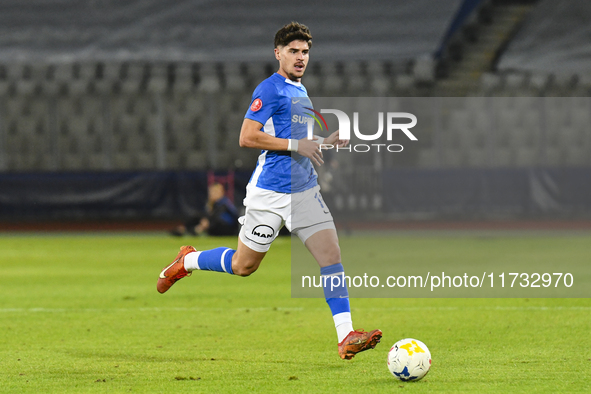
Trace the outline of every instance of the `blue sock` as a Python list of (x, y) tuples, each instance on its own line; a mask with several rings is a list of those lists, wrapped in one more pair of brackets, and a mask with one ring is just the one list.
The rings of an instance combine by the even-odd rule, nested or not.
[(329, 266), (321, 267), (321, 272), (325, 297), (333, 316), (346, 312), (350, 314), (350, 308), (349, 297), (344, 274), (344, 267), (339, 263)]
[(226, 272), (233, 275), (232, 264), (232, 257), (236, 251), (226, 247), (220, 247), (214, 249), (201, 252), (198, 257), (198, 265), (200, 270), (204, 270), (222, 272)]

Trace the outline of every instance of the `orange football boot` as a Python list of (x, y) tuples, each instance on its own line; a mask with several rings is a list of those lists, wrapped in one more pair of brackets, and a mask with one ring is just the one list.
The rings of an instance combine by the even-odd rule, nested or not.
[(184, 259), (187, 254), (197, 250), (192, 246), (182, 246), (178, 254), (173, 262), (161, 271), (157, 284), (157, 291), (160, 293), (164, 293), (177, 281), (192, 274), (186, 270), (184, 266)]
[(374, 348), (379, 343), (382, 336), (382, 330), (375, 330), (368, 332), (364, 332), (363, 329), (352, 331), (344, 338), (342, 342), (338, 344), (338, 350), (340, 358), (349, 360), (353, 358), (357, 353)]

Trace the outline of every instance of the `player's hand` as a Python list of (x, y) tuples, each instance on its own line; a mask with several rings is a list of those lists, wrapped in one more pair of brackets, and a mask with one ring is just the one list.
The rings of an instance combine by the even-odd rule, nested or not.
[(324, 144), (331, 145), (340, 148), (346, 147), (349, 144), (349, 140), (341, 139), (340, 140), (339, 130), (338, 130), (334, 132), (328, 137), (324, 139), (323, 145)]
[(298, 148), (297, 153), (312, 160), (313, 163), (319, 166), (324, 163), (323, 159), (323, 155), (320, 149), (320, 145), (316, 141), (317, 139), (310, 140), (306, 138), (298, 140)]

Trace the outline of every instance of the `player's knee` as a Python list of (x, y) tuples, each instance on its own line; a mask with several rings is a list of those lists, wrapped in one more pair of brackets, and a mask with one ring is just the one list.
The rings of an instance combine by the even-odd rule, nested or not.
[(331, 265), (340, 264), (341, 262), (341, 258), (340, 254), (336, 255), (330, 255), (326, 256), (324, 264), (329, 266)]
[(336, 264), (340, 264), (341, 262), (341, 256), (340, 249), (338, 245), (331, 245), (326, 248), (322, 254), (321, 258), (322, 260), (323, 266), (333, 265)]

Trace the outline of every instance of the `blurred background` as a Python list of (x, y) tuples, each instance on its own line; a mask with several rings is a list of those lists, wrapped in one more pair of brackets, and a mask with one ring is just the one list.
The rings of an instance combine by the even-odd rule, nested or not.
[(141, 228), (159, 228), (197, 213), (207, 200), (207, 184), (222, 182), (239, 208), (259, 151), (238, 148), (239, 130), (254, 87), (278, 68), (272, 52), (274, 33), (293, 19), (309, 26), (314, 37), (310, 64), (303, 81), (311, 97), (399, 97), (416, 106), (430, 106), (431, 116), (417, 127), (418, 142), (397, 155), (349, 155), (345, 161), (332, 154), (320, 172), (335, 215), (344, 220), (395, 221), (587, 219), (591, 216), (591, 30), (591, 3), (584, 0), (396, 0), (279, 2), (275, 1), (131, 0), (0, 0), (0, 228), (9, 230), (31, 226), (55, 228), (61, 224), (133, 223)]

